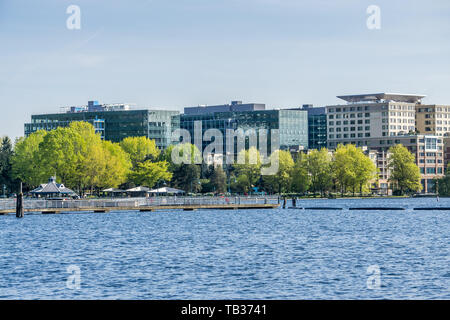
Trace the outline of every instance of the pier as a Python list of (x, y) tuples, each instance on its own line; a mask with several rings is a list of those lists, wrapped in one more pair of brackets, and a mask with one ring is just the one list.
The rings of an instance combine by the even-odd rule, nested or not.
[[(220, 198), (216, 197), (206, 198), (181, 198), (163, 197), (161, 198), (140, 198), (80, 200), (34, 200), (28, 199), (23, 201), (23, 210), (25, 214), (39, 213), (46, 214), (53, 214), (77, 212), (107, 213), (111, 211), (124, 211), (151, 212), (161, 210), (181, 210), (185, 211), (206, 210), (228, 210), (273, 209), (278, 208), (280, 205), (274, 202), (270, 203), (264, 198), (244, 198), (240, 197)], [(3, 201), (0, 205), (0, 215), (4, 215), (11, 214), (16, 212), (15, 201)]]

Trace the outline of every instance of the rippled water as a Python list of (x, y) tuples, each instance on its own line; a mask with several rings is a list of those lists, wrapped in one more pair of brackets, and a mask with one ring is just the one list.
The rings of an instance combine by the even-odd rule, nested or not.
[[(28, 215), (23, 219), (17, 219), (13, 216), (0, 216), (0, 299), (237, 299), (444, 299), (450, 299), (449, 237), (450, 211), (313, 211), (276, 209), (278, 210), (198, 211), (121, 212), (48, 215)], [(409, 208), (424, 206), (450, 206), (450, 199), (405, 199), (377, 200), (307, 200), (298, 202), (297, 206), (403, 206)], [(381, 271), (381, 288), (367, 289), (367, 267), (378, 265)], [(74, 264), (80, 268), (81, 289), (70, 289), (65, 285), (69, 275), (67, 267)]]

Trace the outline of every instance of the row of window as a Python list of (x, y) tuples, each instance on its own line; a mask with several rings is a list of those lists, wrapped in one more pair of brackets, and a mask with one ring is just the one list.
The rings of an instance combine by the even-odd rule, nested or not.
[(370, 137), (370, 133), (356, 133), (358, 134), (353, 133), (351, 134), (335, 134), (337, 135), (331, 134), (329, 135), (329, 139), (335, 139), (336, 136), (336, 139), (341, 139), (354, 138), (358, 137), (359, 138), (366, 137)]
[[(364, 131), (362, 130), (370, 131), (370, 126), (365, 126), (367, 127), (343, 127), (345, 128), (338, 127), (336, 128), (336, 132), (341, 132), (343, 130), (344, 132), (351, 131)], [(334, 132), (334, 128), (329, 128), (329, 132)]]
[[(348, 125), (348, 124), (352, 125), (357, 124), (363, 124), (363, 122), (363, 120), (358, 120), (356, 123), (356, 120), (352, 120), (348, 121), (349, 120), (345, 120), (343, 121), (339, 121), (333, 122), (335, 121), (329, 121), (329, 126), (334, 126), (335, 123), (337, 127), (338, 126), (342, 125)], [(364, 122), (366, 124), (370, 124), (370, 120), (369, 119), (365, 119)]]

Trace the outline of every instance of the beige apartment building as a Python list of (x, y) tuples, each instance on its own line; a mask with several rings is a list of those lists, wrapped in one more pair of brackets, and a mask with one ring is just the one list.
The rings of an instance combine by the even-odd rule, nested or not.
[(414, 95), (380, 93), (374, 94), (337, 96), (348, 103), (344, 105), (335, 105), (326, 107), (328, 131), (328, 148), (336, 148), (339, 143), (352, 143), (358, 146), (366, 146), (368, 138), (397, 136), (415, 132), (415, 122), (416, 104), (421, 103), (422, 95)]
[(440, 105), (425, 105), (417, 104), (416, 107), (416, 128), (418, 133), (425, 134), (431, 134), (439, 136), (445, 136), (450, 135), (450, 106)]
[[(348, 103), (344, 105), (334, 105), (326, 107), (328, 130), (328, 138), (327, 145), (329, 149), (334, 149), (340, 144), (354, 144), (358, 147), (362, 147), (379, 169), (379, 177), (376, 188), (380, 194), (389, 194), (391, 188), (389, 179), (390, 173), (388, 168), (389, 148), (397, 144), (403, 144), (414, 155), (421, 174), (421, 181), (424, 193), (434, 192), (434, 179), (444, 176), (444, 136), (437, 133), (442, 132), (437, 125), (433, 129), (425, 129), (428, 127), (432, 128), (429, 119), (442, 121), (442, 129), (445, 120), (448, 125), (445, 130), (450, 131), (450, 107), (436, 106), (432, 108), (428, 106), (423, 106), (421, 101), (425, 96), (421, 95), (382, 93), (375, 94), (337, 96)], [(424, 130), (417, 130), (422, 134), (416, 134), (416, 120), (419, 124), (423, 117)]]
[(379, 171), (377, 185), (378, 193), (383, 194), (390, 194), (390, 184), (389, 180), (390, 176), (389, 165), (389, 148), (397, 144), (401, 144), (407, 148), (415, 156), (416, 164), (419, 168), (421, 176), (421, 181), (423, 188), (422, 192), (427, 193), (435, 192), (434, 185), (435, 187), (434, 179), (443, 177), (445, 172), (444, 167), (444, 141), (443, 137), (428, 135), (406, 135), (404, 136), (369, 138), (367, 141), (367, 145), (363, 148), (375, 164)]

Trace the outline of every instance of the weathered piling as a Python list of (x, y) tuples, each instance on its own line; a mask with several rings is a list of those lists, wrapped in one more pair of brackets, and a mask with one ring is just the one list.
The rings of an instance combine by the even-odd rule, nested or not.
[(23, 198), (22, 187), (22, 183), (20, 183), (20, 188), (18, 196), (17, 194), (16, 207), (16, 217), (19, 218), (23, 218), (24, 216)]
[(292, 205), (295, 209), (296, 205), (297, 207), (296, 202), (296, 197), (293, 197), (292, 200)]
[(283, 200), (283, 209), (286, 209), (287, 201), (286, 197), (284, 197)]

